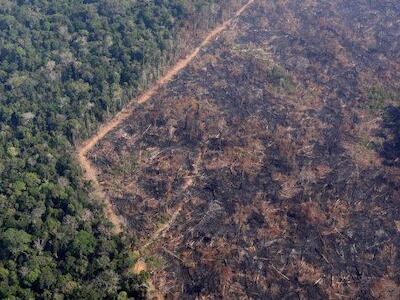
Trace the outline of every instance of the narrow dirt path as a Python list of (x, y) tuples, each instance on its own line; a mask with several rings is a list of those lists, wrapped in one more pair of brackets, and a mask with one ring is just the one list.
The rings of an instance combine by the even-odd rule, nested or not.
[[(176, 207), (168, 221), (161, 226), (148, 238), (146, 243), (140, 248), (140, 252), (142, 252), (161, 237), (163, 237), (165, 232), (174, 224), (176, 220), (187, 201), (182, 201), (184, 202), (179, 203), (177, 207)], [(192, 186), (194, 181), (193, 178), (199, 176), (199, 167), (203, 156), (201, 150), (197, 155), (193, 164), (194, 169), (191, 175), (186, 177), (182, 188), (182, 192), (186, 191)]]
[(85, 174), (85, 178), (93, 182), (94, 192), (95, 197), (104, 200), (106, 207), (106, 214), (110, 221), (114, 224), (116, 232), (120, 232), (122, 227), (123, 222), (116, 214), (112, 204), (105, 193), (102, 189), (97, 179), (97, 171), (86, 156), (89, 151), (106, 135), (121, 123), (128, 118), (131, 113), (133, 105), (146, 102), (154, 96), (160, 87), (168, 83), (184, 68), (189, 65), (198, 54), (202, 48), (206, 46), (223, 31), (252, 4), (256, 0), (249, 0), (246, 4), (239, 9), (234, 16), (217, 27), (209, 33), (198, 47), (194, 49), (194, 51), (183, 59), (179, 61), (160, 79), (149, 89), (147, 91), (137, 98), (132, 100), (124, 109), (108, 122), (101, 126), (97, 132), (90, 138), (83, 143), (77, 150), (77, 158)]

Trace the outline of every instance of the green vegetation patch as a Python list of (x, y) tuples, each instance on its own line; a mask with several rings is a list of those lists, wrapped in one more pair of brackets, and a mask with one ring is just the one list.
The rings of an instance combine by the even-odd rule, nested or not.
[[(104, 217), (102, 207), (89, 197), (91, 185), (83, 181), (81, 171), (74, 160), (75, 145), (92, 134), (99, 124), (113, 115), (142, 88), (153, 82), (165, 66), (173, 62), (187, 43), (178, 37), (180, 30), (191, 27), (195, 31), (209, 27), (220, 20), (220, 5), (229, 5), (226, 1), (190, 0), (137, 1), (127, 0), (56, 1), (44, 0), (26, 1), (0, 0), (0, 299), (139, 299), (145, 297), (144, 283), (146, 276), (128, 275), (132, 262), (129, 254), (134, 244), (132, 238), (114, 235), (111, 224)], [(133, 159), (122, 166), (121, 172), (133, 172), (137, 165)]]
[(365, 93), (367, 97), (368, 101), (367, 105), (365, 106), (369, 109), (374, 110), (382, 110), (390, 103), (396, 102), (399, 103), (400, 101), (400, 94), (391, 89), (386, 88), (383, 86), (376, 85), (376, 86), (369, 87), (365, 89)]
[(270, 83), (276, 87), (282, 88), (283, 89), (289, 92), (293, 92), (295, 89), (295, 84), (292, 77), (290, 75), (286, 70), (281, 67), (277, 66), (274, 66), (273, 68), (269, 70), (267, 74), (267, 78)]

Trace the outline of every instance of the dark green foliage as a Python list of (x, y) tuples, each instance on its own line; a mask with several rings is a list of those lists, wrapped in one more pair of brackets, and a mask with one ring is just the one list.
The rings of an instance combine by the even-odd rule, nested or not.
[(275, 66), (270, 70), (268, 72), (267, 77), (269, 81), (270, 82), (275, 86), (282, 88), (290, 92), (294, 90), (295, 86), (293, 80), (290, 76), (287, 71), (280, 67)]
[(144, 282), (147, 275), (134, 276), (128, 272), (133, 262), (130, 253), (132, 238), (114, 235), (110, 223), (105, 219), (100, 206), (89, 197), (90, 185), (82, 181), (82, 174), (73, 157), (75, 144), (90, 135), (99, 123), (110, 117), (160, 73), (160, 65), (166, 65), (174, 59), (178, 43), (177, 38), (179, 30), (188, 24), (211, 23), (215, 15), (208, 13), (210, 21), (192, 17), (200, 9), (202, 18), (213, 2), (206, 0), (172, 0), (150, 1), (112, 0), (1, 0), (0, 5), (0, 299), (93, 299), (108, 298), (112, 299), (143, 298), (145, 294)]
[(382, 153), (385, 159), (385, 162), (391, 165), (396, 165), (396, 166), (400, 165), (400, 107), (388, 106), (385, 110), (383, 118), (383, 125), (387, 132), (384, 136), (385, 137), (385, 141), (382, 148)]
[(367, 108), (375, 110), (381, 110), (385, 108), (386, 106), (386, 102), (389, 101), (399, 101), (400, 99), (399, 95), (394, 91), (390, 89), (380, 86), (373, 86), (366, 89), (366, 94), (368, 98)]
[(392, 91), (380, 86), (374, 86), (368, 89), (367, 90), (368, 99), (377, 101), (392, 100), (396, 100), (396, 94)]

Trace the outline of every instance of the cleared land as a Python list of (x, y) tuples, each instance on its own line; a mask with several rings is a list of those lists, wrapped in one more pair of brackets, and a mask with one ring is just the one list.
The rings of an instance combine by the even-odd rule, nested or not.
[(123, 120), (102, 135), (87, 156), (99, 172), (99, 184), (127, 225), (146, 245), (147, 264), (153, 268), (153, 282), (168, 298), (251, 298), (255, 299), (284, 298), (331, 299), (362, 298), (398, 299), (400, 295), (400, 205), (400, 175), (398, 151), (387, 116), (399, 114), (396, 106), (400, 104), (400, 4), (392, 1), (264, 1), (256, 1), (231, 26), (173, 79), (151, 94), (149, 101), (130, 108)]
[(101, 139), (116, 127), (127, 119), (131, 112), (131, 106), (138, 103), (141, 104), (146, 102), (151, 99), (158, 89), (170, 81), (195, 58), (203, 47), (207, 46), (210, 42), (230, 25), (232, 21), (243, 13), (255, 0), (250, 0), (240, 8), (238, 10), (233, 17), (222, 23), (210, 32), (206, 34), (200, 45), (184, 58), (180, 60), (173, 66), (151, 87), (141, 95), (138, 99), (134, 99), (119, 113), (115, 117), (105, 124), (89, 139), (84, 142), (79, 148), (77, 152), (77, 157), (79, 162), (85, 173), (85, 178), (93, 183), (96, 196), (97, 197), (104, 200), (106, 205), (106, 213), (109, 219), (114, 225), (116, 231), (121, 232), (122, 222), (115, 212), (112, 204), (107, 195), (99, 184), (97, 178), (97, 171), (96, 169), (87, 158), (86, 155)]

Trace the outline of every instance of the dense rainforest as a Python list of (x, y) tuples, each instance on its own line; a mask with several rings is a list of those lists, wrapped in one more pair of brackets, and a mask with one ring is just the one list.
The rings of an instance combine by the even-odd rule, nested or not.
[(91, 185), (83, 180), (82, 172), (75, 161), (75, 146), (93, 133), (100, 124), (115, 114), (125, 104), (157, 78), (167, 66), (175, 61), (200, 39), (202, 33), (229, 14), (233, 1), (203, 0), (157, 0), (151, 1), (115, 0), (0, 0), (0, 299), (114, 299), (145, 298), (147, 273), (135, 275), (129, 271), (134, 262), (132, 251), (135, 238), (126, 234), (115, 235), (110, 222), (106, 220), (101, 205), (90, 197)]

